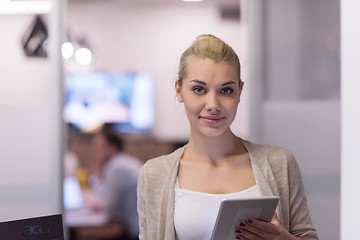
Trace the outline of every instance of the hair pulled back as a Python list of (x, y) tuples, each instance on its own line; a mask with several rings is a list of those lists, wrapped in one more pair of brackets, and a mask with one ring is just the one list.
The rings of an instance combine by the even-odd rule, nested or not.
[(240, 62), (238, 57), (234, 50), (226, 43), (213, 35), (209, 34), (205, 34), (197, 37), (193, 43), (183, 53), (180, 59), (180, 62), (178, 74), (178, 80), (181, 87), (182, 85), (182, 80), (186, 77), (188, 64), (190, 57), (196, 57), (202, 59), (208, 58), (212, 60), (217, 63), (222, 62), (228, 63), (234, 65), (237, 71), (239, 79), (239, 85), (240, 83)]

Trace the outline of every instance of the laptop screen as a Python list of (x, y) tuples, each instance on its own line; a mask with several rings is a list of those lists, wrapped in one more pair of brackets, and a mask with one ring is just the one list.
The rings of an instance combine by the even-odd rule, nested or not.
[(66, 176), (64, 179), (64, 185), (63, 183), (64, 193), (64, 206), (65, 210), (70, 210), (79, 209), (83, 207), (84, 203), (84, 201), (80, 184), (76, 177), (72, 176)]

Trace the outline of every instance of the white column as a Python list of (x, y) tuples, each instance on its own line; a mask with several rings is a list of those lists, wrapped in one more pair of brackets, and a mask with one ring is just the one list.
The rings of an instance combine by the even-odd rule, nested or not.
[(53, 137), (51, 145), (52, 154), (51, 158), (52, 162), (53, 179), (55, 187), (59, 189), (58, 194), (53, 196), (53, 200), (55, 205), (61, 212), (63, 208), (63, 203), (62, 199), (63, 189), (62, 185), (63, 179), (63, 161), (64, 127), (62, 115), (63, 105), (63, 70), (61, 48), (64, 33), (63, 28), (63, 16), (66, 0), (52, 0), (53, 5), (49, 30), (50, 45), (49, 56), (51, 60), (51, 82), (50, 87), (51, 97), (50, 102), (52, 110), (51, 113), (51, 136)]
[(341, 79), (342, 123), (342, 133), (341, 137), (342, 142), (341, 167), (341, 240), (356, 239), (359, 233), (358, 227), (360, 212), (359, 198), (360, 196), (360, 189), (358, 185), (360, 182), (360, 94), (360, 33), (359, 28), (360, 16), (359, 12), (360, 8), (360, 1), (356, 0), (341, 0)]
[(249, 67), (247, 87), (248, 90), (249, 100), (248, 112), (250, 121), (249, 122), (249, 140), (256, 142), (262, 142), (263, 132), (262, 125), (262, 104), (263, 98), (261, 89), (263, 88), (264, 70), (264, 50), (263, 46), (264, 36), (263, 1), (259, 0), (254, 0), (250, 1), (247, 1), (242, 4), (246, 8), (244, 12), (247, 14), (248, 28), (248, 50)]

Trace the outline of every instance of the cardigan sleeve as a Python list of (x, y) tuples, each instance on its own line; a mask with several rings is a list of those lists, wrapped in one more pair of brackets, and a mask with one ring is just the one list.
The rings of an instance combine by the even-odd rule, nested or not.
[(145, 168), (143, 167), (140, 172), (138, 179), (137, 198), (137, 205), (139, 220), (139, 229), (140, 231), (139, 236), (139, 240), (145, 240), (147, 235), (147, 231), (146, 214), (146, 202), (145, 191), (146, 187), (145, 176)]
[(147, 161), (143, 166), (140, 172), (138, 180), (138, 204), (139, 226), (140, 231), (139, 238), (141, 240), (164, 240), (162, 239), (171, 240), (175, 239), (173, 220), (175, 188), (175, 181), (179, 160), (179, 156), (183, 153), (183, 148), (181, 148), (168, 155), (164, 155)]
[(293, 154), (285, 149), (285, 152), (288, 166), (289, 202), (289, 209), (290, 233), (297, 237), (301, 239), (313, 239), (311, 240), (319, 239), (317, 233), (312, 224), (309, 210), (302, 180), (302, 178), (298, 164)]

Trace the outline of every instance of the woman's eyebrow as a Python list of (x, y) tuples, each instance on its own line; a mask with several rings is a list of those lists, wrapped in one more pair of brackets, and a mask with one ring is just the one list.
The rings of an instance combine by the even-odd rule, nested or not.
[[(199, 84), (204, 85), (206, 86), (207, 84), (205, 82), (195, 79), (194, 79), (189, 82), (194, 82)], [(236, 82), (234, 81), (230, 81), (226, 82), (220, 85), (223, 86), (224, 86), (232, 84), (236, 84)]]
[(194, 82), (199, 84), (206, 85), (206, 83), (202, 81), (195, 79), (194, 79), (189, 82)]
[(230, 82), (223, 83), (222, 86), (224, 86), (232, 84), (236, 84), (236, 82), (234, 81), (228, 81)]

